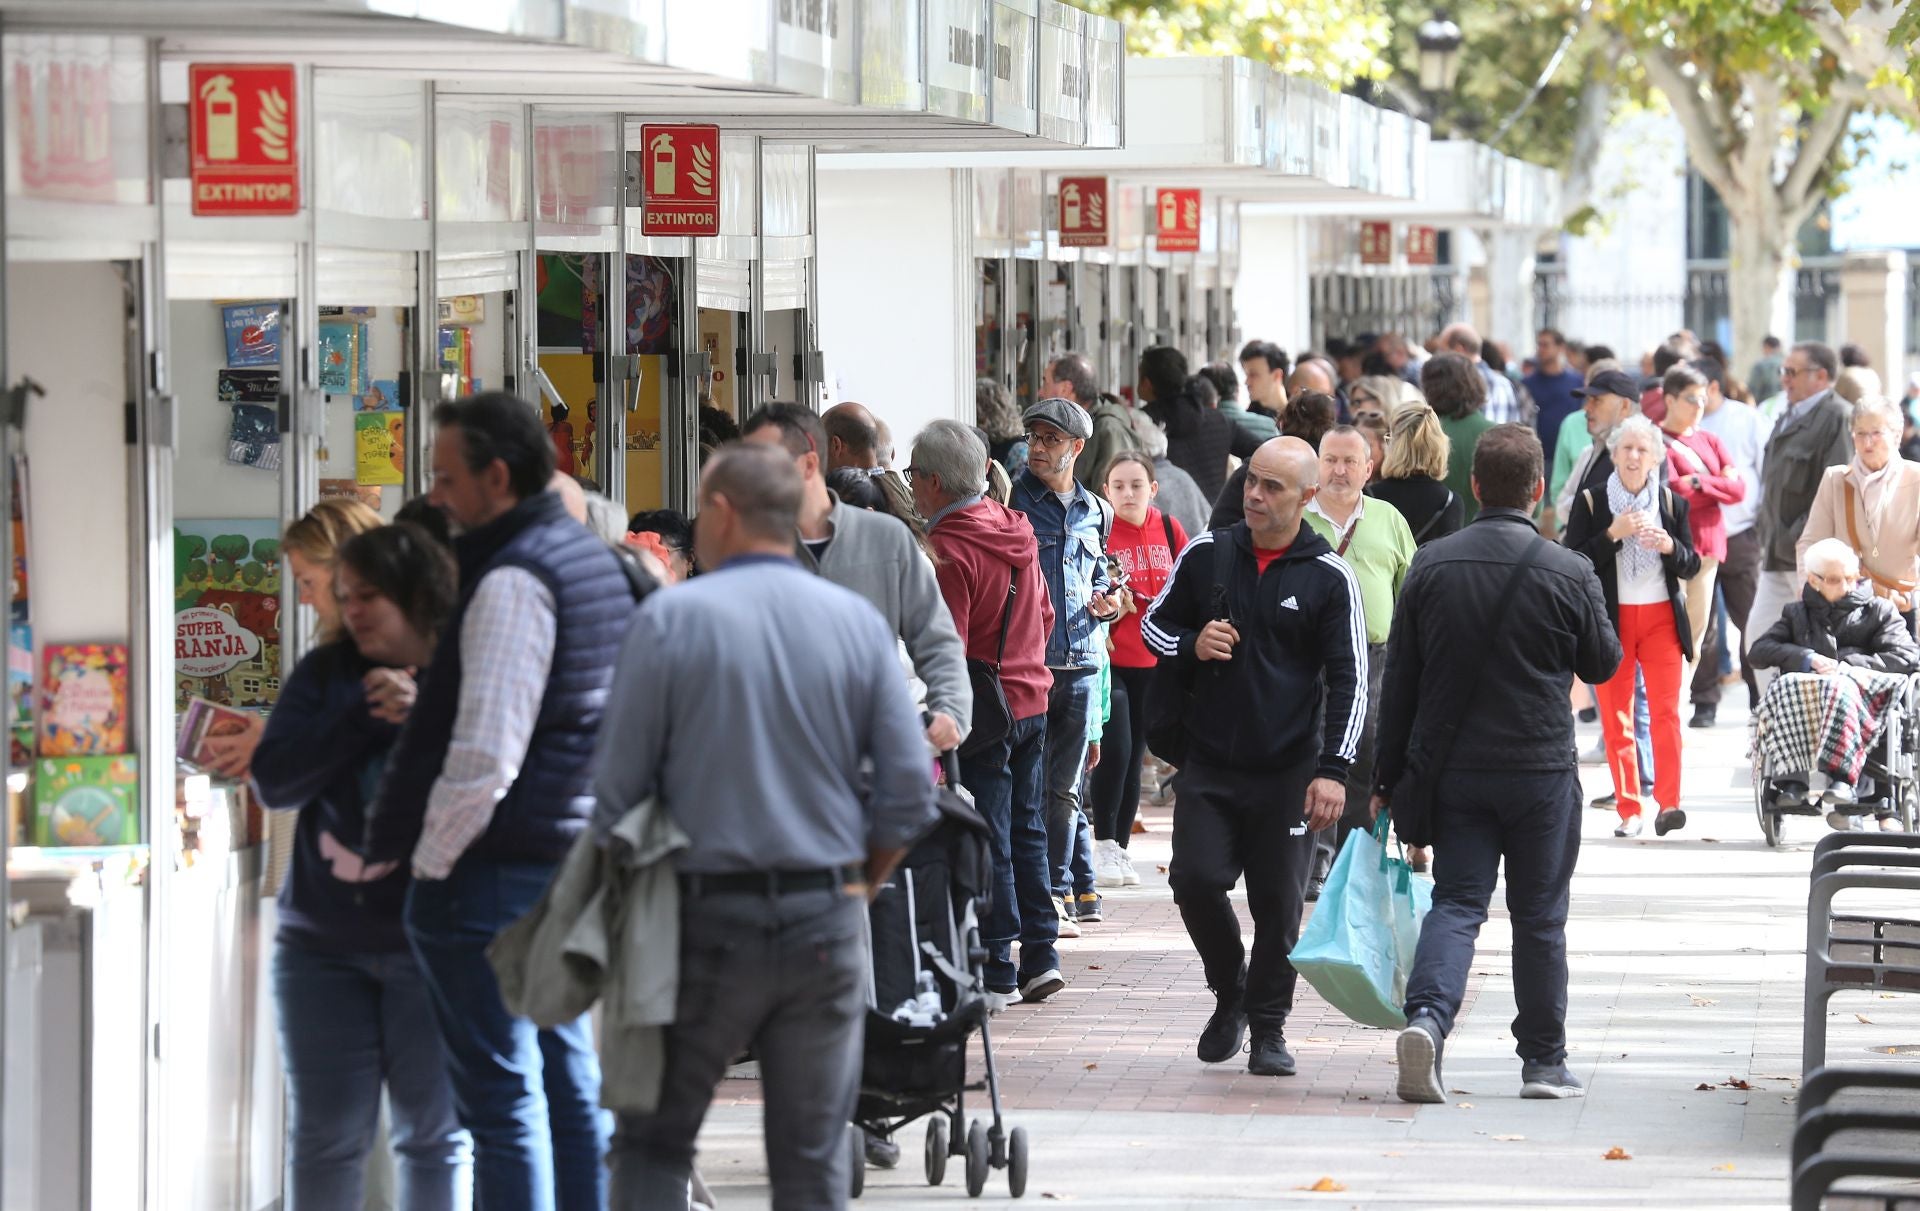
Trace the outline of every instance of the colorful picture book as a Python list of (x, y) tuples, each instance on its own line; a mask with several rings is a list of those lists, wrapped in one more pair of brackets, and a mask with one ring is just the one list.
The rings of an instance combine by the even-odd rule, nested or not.
[(257, 716), (250, 712), (222, 706), (202, 698), (193, 698), (180, 717), (176, 740), (176, 756), (202, 769), (210, 766), (211, 756), (207, 742), (212, 739), (243, 734), (251, 727)]
[(268, 708), (278, 697), (281, 676), (279, 611), (282, 570), (278, 523), (270, 518), (235, 520), (180, 520), (174, 527), (176, 637), (175, 664), (177, 709), (183, 711), (196, 696), (227, 707)]
[(29, 532), (27, 502), (29, 494), (27, 485), (28, 467), (26, 457), (16, 454), (12, 459), (12, 472), (10, 509), (12, 569), (11, 579), (10, 622), (25, 623), (29, 622), (30, 606), (28, 569), (29, 563)]
[(365, 412), (354, 415), (356, 458), (356, 481), (363, 485), (403, 485), (405, 462), (405, 416), (398, 412)]
[(138, 844), (140, 840), (139, 775), (138, 759), (131, 755), (44, 757), (36, 762), (34, 785), (35, 817), (33, 842), (42, 846), (102, 846)]
[(363, 395), (371, 390), (365, 362), (368, 329), (366, 324), (329, 321), (318, 325), (319, 383), (321, 390), (330, 394)]
[(271, 367), (280, 365), (280, 305), (275, 302), (229, 304), (221, 307), (228, 367)]
[(43, 665), (39, 752), (46, 757), (89, 754), (116, 754), (126, 750), (127, 676), (127, 648), (118, 644), (48, 644), (42, 654)]
[(402, 405), (398, 380), (374, 380), (369, 391), (364, 394), (354, 396), (354, 412), (401, 411)]

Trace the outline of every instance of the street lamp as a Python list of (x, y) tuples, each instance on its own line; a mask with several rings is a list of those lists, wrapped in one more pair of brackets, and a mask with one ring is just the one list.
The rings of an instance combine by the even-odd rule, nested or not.
[(1421, 90), (1430, 95), (1449, 92), (1454, 88), (1459, 69), (1459, 52), (1464, 38), (1460, 28), (1443, 10), (1436, 10), (1432, 16), (1418, 28), (1416, 38), (1419, 54), (1419, 76)]

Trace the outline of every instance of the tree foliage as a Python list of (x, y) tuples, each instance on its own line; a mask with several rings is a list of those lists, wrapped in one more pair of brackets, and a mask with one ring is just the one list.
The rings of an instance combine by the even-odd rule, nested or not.
[(1358, 79), (1381, 79), (1393, 70), (1385, 57), (1393, 27), (1384, 0), (1079, 0), (1083, 8), (1127, 22), (1130, 52), (1150, 56), (1181, 54), (1241, 55), (1267, 63), (1290, 75), (1314, 78), (1338, 90)]

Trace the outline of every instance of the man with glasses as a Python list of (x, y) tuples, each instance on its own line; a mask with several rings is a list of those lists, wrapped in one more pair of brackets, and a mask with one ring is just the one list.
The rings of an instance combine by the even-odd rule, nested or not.
[(1024, 411), (1029, 462), (1014, 481), (1009, 506), (1027, 517), (1037, 538), (1040, 570), (1055, 614), (1046, 645), (1046, 663), (1053, 675), (1047, 714), (1046, 784), (1048, 799), (1049, 868), (1065, 922), (1098, 919), (1099, 906), (1089, 850), (1083, 863), (1076, 861), (1076, 839), (1083, 826), (1078, 791), (1088, 754), (1089, 719), (1104, 639), (1099, 624), (1118, 616), (1123, 605), (1110, 579), (1105, 556), (1105, 538), (1111, 527), (1111, 507), (1074, 479), (1074, 466), (1094, 428), (1088, 412), (1070, 400), (1049, 397)]
[[(1788, 404), (1775, 424), (1765, 450), (1758, 528), (1761, 550), (1761, 570), (1752, 608), (1741, 628), (1745, 636), (1758, 636), (1772, 627), (1788, 604), (1798, 598), (1800, 578), (1796, 550), (1825, 468), (1850, 461), (1851, 408), (1832, 391), (1840, 369), (1834, 349), (1822, 343), (1806, 342), (1791, 347), (1780, 370)], [(1757, 674), (1759, 688), (1763, 695), (1770, 676)]]

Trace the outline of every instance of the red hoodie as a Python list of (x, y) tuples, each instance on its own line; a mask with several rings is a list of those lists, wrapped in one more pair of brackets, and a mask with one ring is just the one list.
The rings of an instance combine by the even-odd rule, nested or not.
[(994, 662), (999, 648), (1001, 620), (1006, 606), (1011, 570), (1018, 567), (1019, 579), (1007, 628), (1001, 679), (1011, 715), (1016, 721), (1046, 713), (1052, 676), (1045, 664), (1045, 645), (1053, 625), (1053, 609), (1037, 561), (1037, 540), (1026, 517), (984, 497), (978, 502), (943, 516), (931, 530), (928, 538), (938, 557), (936, 571), (940, 589), (963, 641), (967, 658)]

